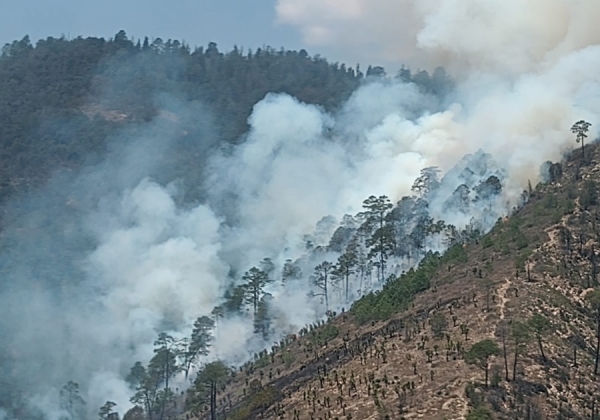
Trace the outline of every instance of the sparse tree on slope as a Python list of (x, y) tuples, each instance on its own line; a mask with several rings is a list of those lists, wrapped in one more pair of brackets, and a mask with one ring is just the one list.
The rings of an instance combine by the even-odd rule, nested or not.
[(365, 211), (359, 214), (365, 221), (361, 229), (365, 229), (372, 233), (370, 237), (366, 240), (366, 245), (369, 249), (369, 258), (375, 258), (378, 264), (378, 276), (382, 283), (385, 279), (385, 264), (389, 256), (395, 250), (395, 241), (393, 227), (387, 221), (389, 213), (393, 206), (390, 202), (387, 196), (381, 196), (379, 197), (371, 196), (363, 202), (363, 207)]
[(123, 420), (146, 420), (146, 418), (144, 415), (144, 411), (142, 407), (136, 405), (126, 412), (123, 418)]
[(499, 355), (500, 351), (497, 344), (493, 340), (485, 339), (474, 344), (471, 348), (465, 355), (465, 361), (469, 364), (473, 364), (485, 370), (485, 387), (487, 388), (488, 385), (489, 357)]
[(183, 360), (183, 370), (184, 370), (186, 379), (187, 379), (191, 366), (195, 364), (200, 356), (207, 356), (213, 339), (212, 330), (214, 329), (215, 323), (210, 317), (202, 316), (197, 319), (194, 323), (194, 327), (192, 333), (191, 338), (182, 352)]
[(218, 324), (220, 319), (224, 318), (225, 313), (223, 305), (217, 305), (219, 306), (215, 306), (211, 312), (211, 316), (212, 315), (214, 320), (215, 328), (218, 328)]
[(423, 213), (416, 219), (416, 223), (412, 231), (407, 239), (412, 249), (412, 255), (416, 257), (420, 254), (423, 254), (426, 249), (427, 242), (427, 237), (431, 231), (431, 227), (433, 224), (433, 220), (427, 213)]
[(166, 405), (173, 397), (172, 392), (169, 386), (169, 380), (178, 372), (177, 359), (179, 354), (178, 343), (173, 337), (165, 333), (160, 333), (157, 339), (154, 343), (156, 347), (154, 350), (155, 355), (150, 361), (148, 370), (151, 372), (150, 376), (158, 380), (158, 384), (164, 384), (163, 391), (159, 393), (158, 398), (160, 405), (160, 412), (159, 419), (163, 420)]
[(294, 263), (291, 259), (287, 259), (284, 264), (282, 274), (282, 283), (286, 284), (285, 283), (290, 280), (299, 280), (302, 276), (302, 272), (300, 267)]
[(337, 264), (334, 269), (334, 274), (338, 277), (344, 281), (345, 295), (345, 300), (349, 302), (349, 279), (352, 274), (354, 274), (355, 268), (358, 262), (357, 259), (356, 249), (352, 246), (352, 242), (346, 249), (344, 253), (338, 258)]
[(594, 375), (598, 375), (598, 371), (600, 352), (600, 289), (596, 289), (587, 295), (586, 297), (594, 313), (595, 320), (596, 324), (596, 337)]
[(507, 382), (510, 380), (509, 375), (508, 362), (507, 341), (509, 337), (510, 331), (509, 325), (505, 320), (501, 320), (498, 324), (496, 332), (496, 336), (499, 337), (502, 343), (502, 352), (504, 361), (505, 375), (505, 379)]
[(518, 321), (514, 321), (511, 325), (511, 335), (514, 341), (515, 346), (514, 349), (513, 374), (513, 382), (516, 378), (516, 374), (518, 359), (519, 354), (524, 354), (525, 346), (529, 339), (529, 330), (526, 324)]
[(571, 128), (572, 133), (576, 134), (576, 141), (577, 143), (581, 142), (582, 150), (582, 154), (584, 154), (584, 141), (586, 137), (587, 139), (587, 134), (586, 134), (589, 130), (591, 123), (587, 122), (582, 119), (574, 124)]
[(328, 304), (329, 294), (329, 284), (334, 265), (327, 261), (324, 262), (315, 267), (314, 275), (312, 277), (312, 283), (321, 291), (318, 293), (313, 292), (312, 296), (322, 296), (325, 302), (326, 310), (329, 310)]
[(393, 252), (395, 248), (395, 239), (393, 235), (393, 230), (391, 225), (385, 225), (384, 227), (376, 230), (372, 237), (368, 240), (366, 245), (370, 248), (368, 256), (370, 258), (374, 258), (376, 262), (375, 263), (378, 269), (378, 277), (380, 282), (385, 281), (385, 271), (386, 263), (389, 257)]
[(254, 333), (260, 333), (264, 340), (267, 340), (269, 336), (271, 323), (271, 316), (269, 312), (269, 303), (272, 298), (270, 294), (266, 293), (259, 302), (257, 311), (254, 317), (253, 323), (254, 327)]
[(434, 190), (439, 187), (440, 183), (438, 176), (440, 172), (438, 167), (433, 166), (421, 169), (421, 174), (415, 181), (411, 189), (420, 198), (426, 198)]
[(542, 336), (546, 334), (550, 329), (552, 325), (548, 319), (543, 316), (539, 314), (535, 314), (529, 319), (528, 324), (530, 328), (535, 334), (538, 344), (541, 356), (544, 363), (547, 361), (543, 348), (542, 341)]
[(245, 285), (238, 285), (230, 287), (225, 293), (225, 301), (223, 305), (224, 312), (234, 314), (238, 314), (242, 312), (242, 308), (245, 300), (246, 293), (246, 289)]
[(218, 389), (224, 384), (230, 370), (220, 361), (216, 361), (208, 364), (202, 369), (195, 381), (195, 395), (198, 400), (195, 402), (203, 404), (207, 402), (210, 408), (210, 420), (217, 420), (217, 395)]
[(466, 415), (465, 420), (493, 420), (494, 418), (492, 414), (487, 408), (483, 407), (476, 407), (468, 412), (467, 417)]
[(442, 338), (447, 327), (447, 320), (444, 314), (440, 312), (436, 312), (431, 319), (431, 325), (432, 331), (435, 337), (438, 338)]
[(273, 274), (275, 270), (275, 265), (270, 258), (267, 257), (262, 260), (259, 265), (260, 265), (260, 269), (266, 274), (270, 282), (274, 281), (273, 280)]
[(147, 370), (140, 362), (136, 362), (131, 369), (129, 374), (126, 379), (130, 386), (136, 390), (135, 394), (131, 397), (130, 401), (134, 404), (144, 407), (148, 420), (153, 420), (154, 418), (155, 405), (157, 400), (156, 396), (160, 385), (160, 379), (156, 372)]

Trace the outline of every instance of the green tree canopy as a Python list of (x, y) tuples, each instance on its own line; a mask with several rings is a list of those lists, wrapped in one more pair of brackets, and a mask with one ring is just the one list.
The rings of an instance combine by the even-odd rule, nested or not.
[(474, 344), (471, 348), (465, 355), (465, 361), (469, 364), (473, 364), (485, 370), (485, 386), (488, 387), (488, 380), (489, 358), (492, 356), (496, 356), (500, 354), (500, 350), (496, 342), (490, 339), (484, 339)]
[(587, 133), (591, 125), (592, 124), (583, 120), (580, 120), (574, 124), (571, 128), (572, 133), (576, 134), (576, 142), (581, 143), (582, 147), (582, 153), (584, 153), (584, 141), (587, 137)]
[(264, 294), (264, 289), (268, 283), (273, 282), (269, 277), (268, 273), (256, 267), (253, 267), (243, 275), (242, 279), (244, 282), (243, 286), (245, 292), (244, 297), (244, 301), (253, 306), (253, 313), (256, 314), (258, 309), (258, 305)]
[(183, 369), (187, 378), (190, 368), (195, 364), (201, 356), (207, 356), (213, 339), (212, 331), (213, 331), (215, 324), (214, 320), (207, 316), (202, 316), (197, 318), (194, 324), (190, 340), (184, 341), (184, 348), (181, 353), (183, 357)]
[(190, 400), (189, 405), (196, 409), (207, 404), (210, 408), (211, 420), (217, 420), (217, 393), (219, 389), (225, 385), (225, 382), (230, 372), (229, 368), (221, 361), (216, 361), (208, 364), (200, 371), (194, 383), (194, 387), (190, 396)]
[(444, 314), (440, 312), (436, 312), (431, 319), (431, 325), (432, 331), (435, 337), (439, 338), (443, 337), (447, 327), (447, 320)]
[(325, 261), (315, 267), (314, 271), (314, 275), (311, 277), (313, 285), (319, 289), (318, 293), (311, 292), (311, 296), (322, 296), (324, 300), (327, 311), (329, 307), (329, 285), (331, 281), (331, 275), (334, 269), (334, 265), (327, 261)]
[(536, 337), (539, 347), (541, 357), (544, 362), (547, 360), (543, 349), (542, 341), (542, 337), (549, 332), (552, 326), (551, 322), (546, 318), (540, 314), (535, 313), (528, 321), (528, 325), (531, 331), (533, 331)]

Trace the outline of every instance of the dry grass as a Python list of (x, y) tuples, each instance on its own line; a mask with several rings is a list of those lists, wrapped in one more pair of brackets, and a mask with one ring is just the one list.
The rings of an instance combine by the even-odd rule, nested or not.
[[(572, 159), (564, 165), (564, 174), (561, 180), (535, 191), (528, 204), (509, 219), (498, 223), (484, 241), (467, 246), (468, 262), (441, 267), (429, 290), (417, 296), (411, 309), (386, 321), (359, 326), (350, 314), (341, 315), (329, 322), (340, 330), (336, 338), (326, 343), (314, 343), (309, 334), (289, 343), (269, 358), (266, 366), (238, 372), (220, 396), (223, 411), (229, 415), (243, 405), (252, 381), (257, 379), (263, 387), (273, 386), (278, 396), (268, 408), (252, 411), (250, 418), (305, 420), (330, 419), (464, 419), (472, 402), (465, 391), (470, 383), (497, 419), (519, 418), (519, 410), (541, 411), (540, 418), (590, 418), (592, 403), (600, 396), (597, 381), (593, 374), (595, 327), (585, 296), (592, 284), (590, 255), (600, 249), (597, 221), (598, 205), (584, 210), (577, 205), (570, 212), (568, 201), (577, 202), (576, 196), (586, 180), (597, 179), (599, 148), (590, 146), (591, 162), (578, 169), (582, 159)], [(543, 363), (534, 336), (526, 346), (517, 369), (518, 382), (505, 381), (503, 356), (490, 359), (490, 378), (497, 373), (502, 380), (489, 390), (482, 389), (483, 370), (465, 363), (463, 353), (475, 342), (489, 337), (500, 343), (497, 332), (501, 323), (528, 319), (536, 312), (552, 321), (552, 330), (541, 339), (548, 361)], [(444, 313), (449, 327), (442, 338), (434, 338), (429, 321), (434, 312)], [(558, 232), (561, 227), (571, 231), (573, 252), (565, 254)], [(508, 362), (512, 377), (513, 342), (508, 338)], [(577, 353), (577, 366), (574, 365), (574, 335), (582, 338)], [(467, 340), (461, 329), (460, 324), (469, 325)], [(490, 284), (486, 290), (483, 278)]]

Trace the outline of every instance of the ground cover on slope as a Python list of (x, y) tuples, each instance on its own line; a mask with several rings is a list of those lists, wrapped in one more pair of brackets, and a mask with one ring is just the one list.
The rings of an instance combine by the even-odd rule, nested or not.
[[(561, 177), (528, 192), (529, 203), (510, 217), (499, 221), (490, 233), (441, 257), (430, 255), (419, 268), (390, 284), (380, 292), (357, 303), (353, 311), (335, 316), (322, 325), (313, 325), (258, 356), (256, 361), (239, 369), (220, 393), (221, 415), (231, 418), (344, 419), (430, 419), (589, 418), (597, 415), (598, 381), (594, 373), (596, 352), (596, 322), (597, 252), (599, 248), (597, 186), (599, 149), (589, 146), (586, 162), (576, 155), (564, 163)], [(492, 340), (500, 351), (486, 359), (489, 370), (489, 383), (486, 388), (483, 366), (466, 362), (465, 355), (481, 340)], [(188, 418), (206, 418), (207, 412), (205, 407), (187, 414)]]

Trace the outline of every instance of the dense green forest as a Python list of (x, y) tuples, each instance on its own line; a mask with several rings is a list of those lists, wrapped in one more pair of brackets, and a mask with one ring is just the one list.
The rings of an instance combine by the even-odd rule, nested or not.
[[(382, 67), (369, 67), (363, 75), (358, 65), (354, 68), (338, 63), (330, 63), (320, 56), (311, 57), (305, 50), (297, 51), (275, 50), (268, 47), (245, 51), (237, 48), (226, 53), (220, 52), (215, 42), (193, 50), (187, 45), (175, 40), (130, 40), (123, 30), (113, 38), (48, 38), (33, 45), (28, 36), (3, 46), (0, 62), (0, 200), (15, 193), (23, 192), (44, 182), (52, 172), (59, 168), (76, 169), (93, 157), (102, 155), (110, 138), (117, 130), (151, 120), (161, 111), (157, 96), (169, 94), (186, 103), (196, 101), (202, 105), (211, 127), (210, 134), (189, 132), (177, 141), (166, 160), (180, 169), (174, 176), (179, 177), (195, 164), (190, 158), (206, 151), (206, 147), (239, 142), (248, 128), (247, 119), (254, 105), (270, 92), (287, 93), (306, 103), (322, 105), (327, 111), (334, 112), (364, 80), (386, 76)], [(444, 71), (440, 68), (430, 76), (425, 70), (413, 74), (404, 67), (396, 77), (412, 81), (435, 94), (449, 83)]]

